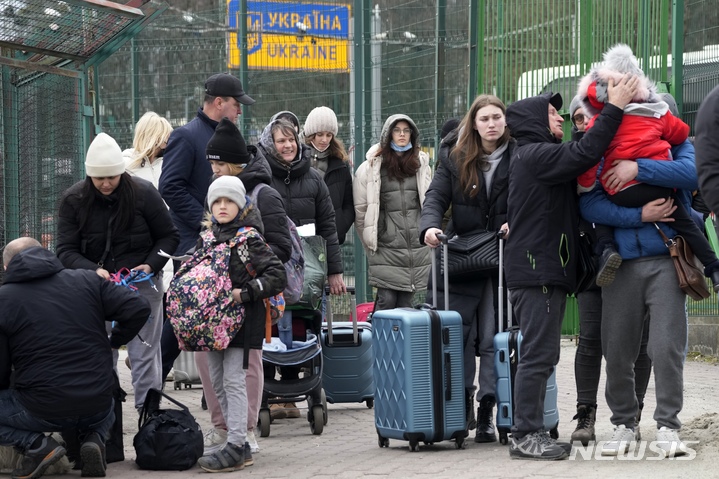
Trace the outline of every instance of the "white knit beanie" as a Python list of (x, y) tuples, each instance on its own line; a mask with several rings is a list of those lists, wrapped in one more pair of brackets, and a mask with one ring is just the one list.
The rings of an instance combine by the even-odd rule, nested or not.
[(319, 132), (329, 132), (336, 136), (338, 132), (338, 124), (336, 116), (333, 110), (325, 106), (321, 106), (313, 109), (306, 118), (304, 125), (304, 137), (307, 138)]
[(208, 190), (207, 199), (208, 197), (208, 204), (211, 208), (215, 201), (221, 198), (228, 198), (242, 209), (246, 206), (246, 189), (243, 183), (237, 176), (226, 175), (218, 178), (212, 182)]
[(125, 161), (122, 155), (122, 151), (114, 139), (105, 133), (99, 133), (93, 141), (87, 151), (85, 164), (86, 170), (86, 175), (90, 177), (113, 177), (125, 173)]

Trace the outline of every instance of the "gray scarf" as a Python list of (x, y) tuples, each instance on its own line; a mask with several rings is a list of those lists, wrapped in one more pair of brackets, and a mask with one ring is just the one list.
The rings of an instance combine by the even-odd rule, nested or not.
[(485, 158), (487, 162), (489, 167), (487, 171), (483, 171), (483, 175), (487, 194), (488, 198), (490, 197), (492, 181), (495, 171), (501, 160), (503, 155), (506, 150), (508, 146), (508, 142), (499, 147), (489, 155)]
[(311, 166), (319, 172), (319, 173), (323, 180), (328, 168), (329, 148), (322, 152), (320, 152), (315, 148), (311, 145), (309, 145), (311, 150)]

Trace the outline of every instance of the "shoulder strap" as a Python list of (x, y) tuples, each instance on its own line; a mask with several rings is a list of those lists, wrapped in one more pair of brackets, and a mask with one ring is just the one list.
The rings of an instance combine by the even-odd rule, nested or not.
[(664, 243), (667, 248), (671, 248), (671, 246), (675, 245), (675, 241), (673, 239), (669, 239), (656, 223), (655, 221), (653, 224), (662, 238), (662, 239)]
[(98, 265), (100, 268), (104, 268), (104, 263), (108, 255), (111, 248), (112, 236), (112, 224), (114, 219), (114, 215), (108, 219), (105, 249), (99, 261), (98, 260)]
[(252, 202), (256, 205), (257, 205), (257, 200), (260, 190), (266, 188), (264, 187), (268, 187), (268, 185), (264, 183), (258, 183), (253, 189), (249, 196)]

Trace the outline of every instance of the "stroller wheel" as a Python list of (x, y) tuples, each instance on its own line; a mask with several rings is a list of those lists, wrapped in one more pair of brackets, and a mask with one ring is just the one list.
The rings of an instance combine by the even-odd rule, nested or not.
[(323, 431), (324, 425), (324, 413), (321, 405), (314, 405), (311, 410), (310, 424), (310, 428), (313, 435), (321, 435)]
[(264, 408), (260, 410), (258, 420), (258, 424), (260, 431), (260, 437), (268, 437), (270, 434), (270, 428), (271, 418), (269, 409), (264, 409)]

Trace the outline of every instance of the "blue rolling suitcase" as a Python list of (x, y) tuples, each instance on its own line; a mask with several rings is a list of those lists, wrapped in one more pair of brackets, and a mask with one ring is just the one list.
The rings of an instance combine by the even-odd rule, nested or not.
[[(497, 419), (496, 424), (501, 444), (506, 445), (513, 422), (513, 403), (514, 380), (521, 352), (521, 344), (522, 338), (519, 328), (511, 327), (512, 322), (511, 305), (507, 301), (508, 323), (509, 327), (507, 331), (503, 331), (503, 309), (504, 305), (503, 290), (503, 252), (504, 240), (500, 238), (499, 249), (500, 263), (499, 272), (498, 333), (494, 339), (494, 348), (495, 352), (494, 369), (496, 380)], [(547, 388), (545, 397), (544, 418), (545, 429), (550, 432), (551, 437), (558, 438), (559, 411), (557, 405), (558, 395), (555, 372), (547, 379)]]
[[(399, 308), (375, 312), (372, 318), (374, 359), (375, 398), (375, 421), (379, 447), (389, 447), (389, 438), (409, 441), (409, 451), (419, 451), (419, 441), (429, 444), (441, 441), (454, 439), (456, 448), (464, 449), (467, 434), (464, 386), (462, 318), (455, 311), (438, 311), (425, 305), (419, 309)], [(432, 266), (435, 304), (436, 300), (436, 259), (432, 253)], [(444, 258), (447, 258), (446, 242), (444, 242)], [(445, 279), (445, 291), (449, 290)]]
[(372, 344), (372, 325), (366, 322), (357, 323), (356, 302), (354, 291), (351, 291), (352, 322), (333, 322), (330, 301), (326, 302), (326, 323), (322, 324), (321, 339), (323, 359), (323, 368), (322, 383), (328, 403), (358, 403), (365, 402), (368, 408), (373, 408), (374, 398), (373, 363), (374, 359)]

